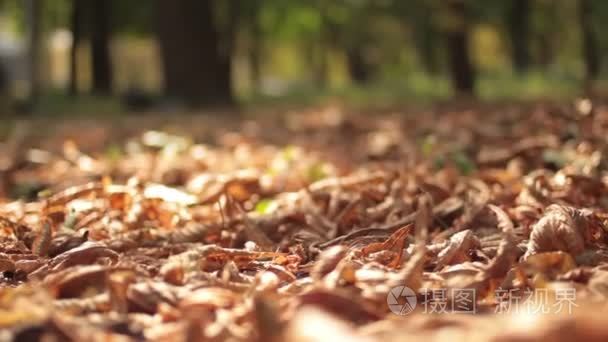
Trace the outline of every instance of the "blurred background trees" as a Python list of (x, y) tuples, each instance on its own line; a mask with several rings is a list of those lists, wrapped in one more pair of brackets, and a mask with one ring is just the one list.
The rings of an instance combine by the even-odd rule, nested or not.
[(463, 95), (490, 98), (498, 96), (529, 96), (562, 91), (602, 91), (608, 38), (600, 34), (608, 23), (608, 2), (600, 0), (225, 0), (166, 0), (144, 1), (96, 0), (0, 0), (0, 86), (5, 98), (32, 105), (40, 99), (70, 95), (78, 97), (97, 96), (119, 99), (135, 108), (165, 103), (195, 107), (230, 105), (300, 93), (337, 94), (353, 92), (362, 98), (370, 93), (446, 97)]

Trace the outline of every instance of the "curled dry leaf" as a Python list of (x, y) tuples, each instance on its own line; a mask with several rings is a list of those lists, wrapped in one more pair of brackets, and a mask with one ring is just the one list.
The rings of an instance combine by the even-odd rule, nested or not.
[(88, 240), (88, 231), (86, 230), (82, 232), (74, 232), (70, 231), (57, 234), (53, 237), (49, 244), (48, 250), (48, 254), (50, 257), (54, 257), (66, 251), (76, 247)]
[(505, 211), (499, 207), (492, 204), (488, 204), (488, 206), (492, 211), (496, 215), (498, 228), (503, 232), (513, 231), (515, 228), (513, 222)]
[(418, 291), (422, 284), (422, 278), (424, 269), (427, 259), (426, 255), (427, 250), (426, 245), (428, 238), (428, 233), (429, 227), (432, 222), (433, 215), (429, 196), (423, 196), (415, 218), (415, 227), (416, 231), (414, 252), (397, 273), (387, 281), (388, 288), (392, 288), (396, 286), (406, 286), (414, 291)]
[(339, 245), (337, 246), (333, 246), (323, 251), (316, 262), (313, 266), (310, 272), (312, 278), (318, 281), (334, 270), (340, 261), (345, 258), (348, 253), (348, 248)]
[(119, 256), (118, 254), (102, 244), (95, 242), (88, 241), (77, 247), (72, 249), (71, 249), (55, 257), (50, 261), (49, 265), (52, 271), (58, 271), (74, 265), (82, 265), (91, 264), (101, 258), (107, 258), (114, 262), (118, 260)]
[(395, 268), (401, 265), (401, 259), (403, 250), (405, 246), (405, 241), (411, 230), (412, 226), (409, 225), (396, 231), (384, 242), (380, 243), (373, 243), (366, 246), (362, 248), (361, 253), (366, 256), (372, 253), (385, 252), (390, 252), (394, 253), (394, 255), (389, 262), (389, 266)]
[(584, 212), (575, 208), (559, 205), (552, 205), (547, 208), (539, 221), (533, 226), (527, 250), (524, 259), (541, 252), (556, 251), (561, 251), (569, 253), (574, 256), (576, 256), (583, 252), (586, 244), (587, 228), (586, 216)]
[(489, 279), (499, 278), (507, 274), (517, 259), (521, 256), (522, 252), (517, 245), (517, 240), (511, 231), (507, 230), (503, 234), (503, 238), (500, 243), (495, 258), (490, 262), (485, 270), (484, 278), (485, 277)]
[(454, 234), (447, 243), (447, 246), (442, 250), (441, 250), (437, 256), (437, 264), (436, 268), (440, 269), (446, 265), (459, 264), (470, 260), (471, 251), (480, 247), (480, 243), (471, 230), (464, 230), (464, 231)]

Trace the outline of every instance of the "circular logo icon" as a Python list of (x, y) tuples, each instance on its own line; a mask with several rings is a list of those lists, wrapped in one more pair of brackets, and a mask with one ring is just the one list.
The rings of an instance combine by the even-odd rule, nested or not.
[(403, 286), (397, 286), (392, 288), (389, 292), (387, 296), (387, 303), (389, 308), (394, 314), (403, 315), (407, 315), (415, 309), (417, 302), (417, 298), (415, 292), (411, 289), (407, 287)]

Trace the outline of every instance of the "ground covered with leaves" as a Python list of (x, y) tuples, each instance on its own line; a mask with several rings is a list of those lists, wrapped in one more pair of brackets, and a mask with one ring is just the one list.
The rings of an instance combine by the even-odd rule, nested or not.
[(573, 104), (512, 105), (451, 109), (441, 108), (413, 113), (357, 113), (335, 107), (284, 113), (278, 116), (249, 119), (186, 116), (158, 125), (143, 116), (126, 123), (126, 129), (115, 125), (64, 123), (45, 138), (30, 139), (40, 130), (27, 124), (16, 125), (2, 147), (0, 225), (0, 339), (30, 340), (305, 341), (401, 341), (405, 340), (534, 341), (608, 341), (606, 310), (608, 291), (608, 160), (608, 106), (581, 99)]

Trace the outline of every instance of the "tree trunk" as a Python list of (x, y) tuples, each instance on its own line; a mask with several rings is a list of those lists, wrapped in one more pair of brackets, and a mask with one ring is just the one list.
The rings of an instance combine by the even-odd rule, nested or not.
[(350, 76), (352, 81), (359, 84), (364, 84), (368, 82), (371, 78), (372, 72), (369, 63), (366, 62), (361, 46), (351, 48), (347, 49), (346, 53), (347, 65)]
[(558, 2), (554, 1), (534, 1), (535, 10), (542, 16), (539, 18), (540, 26), (535, 33), (534, 42), (537, 49), (537, 53), (535, 57), (537, 64), (544, 69), (549, 69), (556, 59), (558, 46), (560, 42), (556, 39), (557, 37), (555, 28), (551, 23), (558, 21), (559, 19), (557, 6)]
[(417, 46), (418, 53), (422, 61), (422, 64), (427, 74), (432, 75), (436, 75), (440, 69), (437, 56), (437, 52), (435, 44), (432, 42), (437, 38), (435, 34), (430, 28), (427, 27), (422, 29), (424, 30)]
[(436, 27), (434, 26), (432, 9), (428, 8), (428, 4), (420, 3), (420, 13), (412, 18), (412, 24), (414, 25), (413, 38), (417, 54), (421, 64), (427, 74), (434, 75), (438, 73), (440, 68), (435, 41), (438, 40), (438, 33)]
[(528, 70), (530, 62), (529, 43), (529, 30), (530, 4), (530, 0), (512, 0), (507, 19), (507, 23), (511, 44), (512, 61), (514, 70), (519, 73), (522, 73)]
[[(3, 113), (8, 113), (10, 109), (11, 103), (11, 97), (9, 91), (9, 81), (7, 71), (5, 68), (5, 66), (0, 64), (0, 111)], [(7, 194), (2, 190), (4, 181), (9, 177), (8, 174), (4, 174), (2, 169), (0, 166), (0, 195)], [(0, 38), (0, 43), (2, 43), (2, 38)]]
[(552, 41), (552, 37), (550, 32), (544, 32), (538, 35), (538, 42), (539, 49), (538, 58), (538, 62), (542, 68), (547, 69), (551, 66), (554, 61), (555, 57), (555, 52), (554, 45)]
[(249, 22), (250, 30), (249, 39), (250, 39), (248, 52), (250, 72), (250, 78), (251, 84), (254, 89), (253, 93), (259, 93), (262, 85), (262, 64), (263, 38), (263, 34), (259, 15), (261, 3), (255, 3), (253, 11)]
[(312, 70), (314, 74), (313, 78), (317, 86), (321, 89), (326, 89), (329, 83), (328, 64), (329, 41), (333, 32), (332, 32), (328, 21), (327, 4), (322, 0), (321, 0), (316, 3), (316, 7), (319, 12), (320, 18), (320, 28), (316, 40), (313, 44), (313, 66)]
[(71, 19), (72, 45), (70, 49), (70, 69), (69, 90), (69, 94), (73, 96), (77, 95), (78, 91), (78, 47), (81, 40), (82, 30), (83, 0), (72, 0), (72, 6)]
[(192, 106), (228, 104), (233, 102), (230, 84), (231, 56), (224, 54), (220, 50), (220, 35), (214, 23), (213, 12), (213, 1), (189, 0), (157, 0), (157, 7), (158, 35), (163, 66), (164, 84), (166, 95)]
[(313, 54), (314, 64), (312, 70), (314, 74), (313, 78), (317, 87), (321, 89), (326, 89), (328, 85), (328, 61), (327, 50), (325, 42), (322, 42), (323, 38), (321, 36), (320, 40), (313, 44)]
[(93, 93), (107, 95), (111, 94), (112, 82), (112, 69), (110, 51), (110, 28), (109, 22), (111, 9), (110, 6), (110, 1), (102, 0), (92, 0), (90, 4), (92, 12), (90, 18), (92, 27), (91, 34), (92, 80)]
[(447, 5), (449, 13), (453, 21), (453, 25), (447, 30), (447, 39), (449, 63), (449, 67), (454, 88), (457, 94), (466, 95), (474, 95), (474, 89), (475, 73), (471, 62), (468, 49), (469, 37), (467, 18), (467, 8), (464, 0), (449, 0)]
[(254, 29), (251, 35), (251, 43), (249, 49), (249, 54), (250, 78), (251, 84), (254, 89), (254, 93), (259, 93), (262, 85), (262, 67), (261, 63), (262, 53), (262, 38), (261, 34), (258, 29)]
[[(223, 34), (218, 38), (219, 44), (219, 57), (221, 68), (218, 76), (218, 87), (223, 90), (224, 93), (233, 94), (231, 89), (233, 72), (232, 63), (232, 57), (234, 54), (236, 49), (237, 29), (239, 22), (240, 9), (239, 7), (238, 0), (223, 0), (228, 7), (227, 10), (227, 17)], [(218, 28), (215, 28), (214, 32), (218, 32)], [(207, 0), (205, 2), (214, 2), (211, 0)], [(211, 10), (213, 9), (213, 5), (211, 5)], [(214, 11), (210, 11), (211, 15)], [(233, 102), (231, 98), (229, 102)]]
[(591, 3), (587, 0), (579, 0), (579, 17), (581, 27), (582, 39), (583, 54), (585, 65), (585, 76), (587, 81), (592, 81), (597, 78), (600, 70), (600, 64), (599, 51), (597, 43), (597, 39), (594, 29), (593, 31), (592, 16), (592, 12)]
[(40, 93), (41, 84), (40, 71), (40, 66), (41, 58), (40, 54), (41, 40), (41, 24), (42, 0), (27, 0), (26, 4), (27, 8), (27, 21), (29, 25), (28, 36), (28, 76), (30, 89), (29, 90), (29, 100), (30, 104), (35, 104)]

